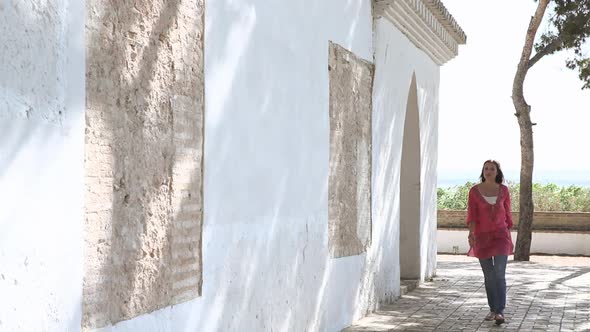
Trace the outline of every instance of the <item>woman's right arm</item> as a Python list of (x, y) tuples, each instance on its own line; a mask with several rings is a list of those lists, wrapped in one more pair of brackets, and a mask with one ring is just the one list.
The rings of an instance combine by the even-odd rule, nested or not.
[(468, 242), (471, 248), (472, 247), (473, 247), (475, 243), (474, 230), (475, 226), (475, 222), (469, 222), (468, 225), (469, 231), (468, 238)]
[(467, 218), (466, 222), (469, 230), (468, 240), (470, 246), (473, 246), (475, 242), (474, 234), (476, 219), (477, 221), (477, 207), (475, 203), (473, 188), (469, 192), (467, 207)]
[(470, 230), (471, 231), (473, 231), (475, 226), (475, 222), (478, 220), (478, 216), (477, 205), (475, 201), (474, 192), (474, 190), (478, 190), (473, 188), (469, 191), (467, 205), (467, 212), (466, 223)]

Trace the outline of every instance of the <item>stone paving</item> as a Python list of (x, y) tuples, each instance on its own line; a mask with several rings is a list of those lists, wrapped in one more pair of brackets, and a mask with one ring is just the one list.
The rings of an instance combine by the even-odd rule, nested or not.
[(483, 319), (488, 311), (482, 272), (476, 259), (459, 256), (445, 255), (438, 258), (437, 276), (431, 281), (424, 283), (392, 304), (385, 305), (378, 311), (342, 331), (345, 332), (376, 331), (559, 331), (590, 331), (590, 260), (586, 258), (567, 258), (577, 266), (561, 266), (553, 263), (560, 263), (560, 258), (555, 256), (542, 262), (515, 262), (510, 259), (507, 268), (507, 303), (505, 311), (506, 323), (499, 326)]

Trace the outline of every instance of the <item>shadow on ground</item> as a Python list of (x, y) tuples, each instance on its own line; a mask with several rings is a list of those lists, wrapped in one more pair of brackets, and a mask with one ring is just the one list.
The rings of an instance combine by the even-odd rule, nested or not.
[(437, 275), (432, 281), (423, 284), (391, 305), (382, 306), (380, 310), (344, 330), (346, 332), (369, 331), (492, 331), (500, 330), (521, 331), (590, 331), (590, 259), (585, 257), (578, 258), (553, 256), (549, 257), (533, 257), (531, 262), (520, 262), (510, 261), (507, 270), (507, 305), (505, 313), (507, 323), (499, 327), (490, 322), (482, 320), (488, 311), (482, 274), (477, 260), (463, 256), (439, 255)]

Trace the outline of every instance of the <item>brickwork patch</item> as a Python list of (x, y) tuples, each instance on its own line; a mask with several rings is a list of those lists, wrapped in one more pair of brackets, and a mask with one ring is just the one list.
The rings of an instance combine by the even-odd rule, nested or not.
[(329, 47), (330, 115), (330, 155), (328, 215), (329, 221), (329, 250), (332, 258), (356, 255), (365, 252), (371, 241), (371, 118), (372, 107), (373, 64), (359, 58), (349, 51), (331, 42)]
[(200, 296), (202, 280), (201, 247), (202, 217), (203, 88), (203, 0), (161, 0), (138, 2), (91, 0), (86, 2), (86, 93), (87, 97), (85, 161), (86, 177), (83, 328), (98, 328)]

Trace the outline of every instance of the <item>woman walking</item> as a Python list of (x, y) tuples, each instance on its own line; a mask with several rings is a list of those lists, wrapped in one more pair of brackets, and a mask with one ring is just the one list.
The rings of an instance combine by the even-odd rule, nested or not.
[(511, 207), (510, 194), (507, 186), (503, 185), (504, 177), (498, 162), (493, 160), (486, 160), (483, 165), (480, 177), (481, 182), (470, 189), (468, 200), (467, 224), (469, 229), (468, 239), (470, 247), (468, 255), (478, 258), (484, 275), (485, 286), (490, 313), (486, 316), (485, 320), (494, 320), (497, 325), (503, 324), (505, 320), (503, 312), (506, 304), (506, 283), (505, 274), (508, 255), (513, 254), (513, 246), (510, 231), (513, 225), (511, 213)]

